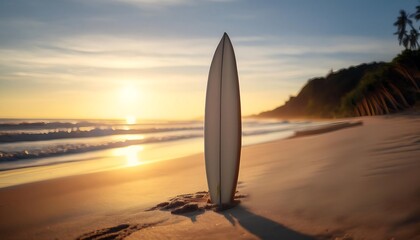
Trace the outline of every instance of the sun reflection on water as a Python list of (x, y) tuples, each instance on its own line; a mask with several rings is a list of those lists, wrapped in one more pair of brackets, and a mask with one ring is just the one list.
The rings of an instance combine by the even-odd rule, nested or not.
[(136, 166), (142, 164), (142, 162), (140, 156), (139, 156), (141, 151), (144, 149), (142, 146), (137, 145), (135, 146), (130, 146), (122, 148), (115, 149), (114, 154), (116, 156), (124, 156), (126, 160), (125, 166), (129, 167)]

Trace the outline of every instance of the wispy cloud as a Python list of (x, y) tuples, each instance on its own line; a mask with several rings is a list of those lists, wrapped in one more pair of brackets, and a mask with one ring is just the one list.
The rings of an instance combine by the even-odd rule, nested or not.
[[(2, 73), (0, 80), (49, 82), (55, 84), (80, 83), (85, 86), (94, 85), (98, 82), (114, 85), (118, 82), (127, 80), (149, 85), (162, 83), (176, 87), (181, 83), (188, 83), (198, 89), (204, 87), (211, 58), (219, 39), (210, 38), (197, 38), (193, 39), (171, 38), (162, 39), (158, 38), (140, 39), (104, 36), (100, 35), (85, 35), (71, 38), (56, 39), (50, 42), (36, 42), (32, 47), (22, 48), (0, 48), (0, 69)], [(310, 48), (307, 40), (300, 41), (296, 40), (292, 41), (274, 37), (247, 36), (231, 38), (235, 46), (240, 75), (244, 85), (243, 91), (266, 90), (272, 91), (273, 86), (282, 86), (288, 89), (292, 93), (296, 93), (308, 78), (325, 75), (331, 68), (336, 70), (343, 67), (376, 60), (384, 60), (394, 52), (398, 52), (398, 46), (391, 52), (389, 48), (396, 44), (378, 39), (354, 38), (347, 37), (333, 38), (311, 38)], [(387, 54), (382, 55), (378, 54), (383, 52)]]

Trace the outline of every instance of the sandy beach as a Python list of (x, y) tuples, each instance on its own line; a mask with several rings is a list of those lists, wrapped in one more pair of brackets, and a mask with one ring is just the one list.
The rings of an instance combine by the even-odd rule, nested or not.
[(305, 134), (293, 138), (243, 147), (242, 152), (238, 190), (244, 197), (239, 205), (229, 210), (218, 212), (210, 210), (193, 212), (185, 215), (176, 215), (160, 210), (146, 211), (152, 207), (177, 195), (207, 191), (203, 154), (147, 164), (116, 170), (62, 178), (4, 188), (0, 189), (0, 239), (106, 239), (151, 239), (420, 239), (420, 116), (416, 114), (400, 114), (384, 117), (366, 117), (354, 119), (363, 123), (350, 127), (318, 132), (309, 135)]

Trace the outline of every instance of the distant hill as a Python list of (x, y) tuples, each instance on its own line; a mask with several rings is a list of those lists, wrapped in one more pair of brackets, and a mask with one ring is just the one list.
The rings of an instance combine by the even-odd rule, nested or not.
[(385, 62), (364, 64), (329, 73), (327, 76), (314, 78), (309, 80), (296, 97), (291, 97), (285, 104), (270, 111), (263, 112), (257, 115), (257, 117), (279, 117), (283, 118), (304, 117), (343, 117), (367, 115), (376, 115), (389, 113), (399, 111), (413, 106), (420, 98), (419, 94), (420, 76), (420, 51), (416, 51), (406, 50), (389, 63), (383, 63)]

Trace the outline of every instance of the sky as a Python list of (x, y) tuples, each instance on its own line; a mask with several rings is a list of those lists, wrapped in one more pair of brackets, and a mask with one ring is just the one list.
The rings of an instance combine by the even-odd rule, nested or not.
[(0, 0), (0, 118), (80, 118), (196, 119), (204, 116), (204, 103), (208, 71), (214, 51), (224, 32), (229, 34), (236, 53), (240, 83), (242, 115), (249, 115), (272, 109), (281, 105), (291, 96), (296, 94), (310, 78), (326, 75), (329, 71), (373, 61), (389, 61), (403, 49), (398, 44), (393, 25), (401, 8), (412, 14), (420, 1), (410, 0), (351, 0), (280, 0), (274, 1), (246, 0), (14, 0)]

